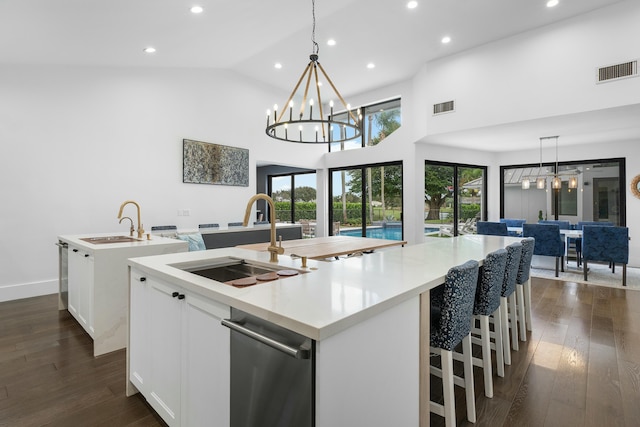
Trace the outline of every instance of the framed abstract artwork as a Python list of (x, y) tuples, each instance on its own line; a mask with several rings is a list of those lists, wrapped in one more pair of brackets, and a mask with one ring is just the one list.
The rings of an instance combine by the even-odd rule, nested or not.
[(183, 183), (190, 183), (239, 186), (249, 187), (249, 150), (245, 149), (187, 139), (183, 139)]

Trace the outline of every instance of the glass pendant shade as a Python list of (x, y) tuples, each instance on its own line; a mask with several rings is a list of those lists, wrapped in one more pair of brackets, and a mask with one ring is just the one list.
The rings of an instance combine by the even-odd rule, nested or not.
[(546, 187), (546, 178), (542, 177), (538, 177), (536, 180), (536, 185), (537, 189), (545, 189)]
[(570, 176), (568, 182), (568, 187), (571, 189), (576, 189), (578, 186), (578, 181), (577, 176)]
[(552, 184), (552, 188), (555, 189), (561, 189), (562, 185), (562, 182), (560, 177), (556, 175), (553, 179)]
[(524, 178), (522, 181), (522, 189), (529, 189), (530, 187), (530, 182), (529, 178)]

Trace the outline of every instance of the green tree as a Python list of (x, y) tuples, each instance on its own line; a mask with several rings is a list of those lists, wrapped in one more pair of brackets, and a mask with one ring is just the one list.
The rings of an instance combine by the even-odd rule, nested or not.
[(453, 171), (452, 167), (427, 165), (425, 168), (425, 202), (429, 205), (429, 210), (427, 220), (438, 220), (440, 216), (440, 209), (452, 195), (453, 181)]
[(294, 192), (296, 201), (300, 201), (307, 202), (316, 200), (316, 189), (312, 187), (306, 186), (299, 187), (295, 187)]

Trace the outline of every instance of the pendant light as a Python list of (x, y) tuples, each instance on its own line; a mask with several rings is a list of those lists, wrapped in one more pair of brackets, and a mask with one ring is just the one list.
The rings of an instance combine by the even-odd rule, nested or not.
[[(318, 143), (341, 142), (359, 138), (361, 134), (361, 116), (360, 111), (354, 112), (340, 94), (320, 63), (318, 57), (319, 48), (315, 38), (316, 19), (315, 14), (315, 0), (312, 0), (312, 53), (309, 57), (310, 61), (307, 65), (290, 95), (280, 111), (275, 104), (272, 112), (267, 110), (266, 134), (272, 138), (289, 142), (308, 143)], [(330, 112), (325, 115), (321, 85), (318, 75), (318, 70), (333, 91), (333, 94), (342, 105), (347, 112), (338, 114), (339, 119), (334, 116), (334, 103), (331, 99), (329, 104)], [(305, 81), (304, 90), (298, 94), (302, 81)], [(294, 114), (294, 100), (300, 103)]]
[(541, 171), (542, 171), (542, 140), (545, 138), (543, 137), (541, 138), (540, 139), (540, 164), (538, 172), (538, 176), (536, 180), (536, 185), (537, 189), (545, 189), (546, 187), (546, 177), (543, 176), (539, 176)]

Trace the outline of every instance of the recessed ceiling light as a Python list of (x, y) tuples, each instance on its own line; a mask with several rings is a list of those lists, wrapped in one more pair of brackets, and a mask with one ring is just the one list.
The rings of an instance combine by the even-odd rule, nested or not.
[(559, 0), (549, 0), (546, 5), (546, 6), (550, 8), (550, 7), (554, 7), (558, 5), (559, 4)]
[(336, 41), (334, 39), (330, 39), (327, 41), (327, 45), (331, 46), (335, 46), (336, 45)]
[(155, 53), (156, 51), (157, 50), (153, 47), (147, 47), (142, 50), (146, 53)]
[(368, 69), (372, 69), (375, 68), (375, 64), (373, 63), (368, 63), (367, 66)]
[(451, 42), (451, 37), (447, 36), (446, 36), (442, 38), (441, 41), (443, 44), (447, 44), (447, 43)]
[(198, 14), (202, 13), (204, 11), (203, 7), (197, 5), (190, 8), (191, 13)]
[(275, 63), (274, 67), (277, 69), (281, 69), (282, 68), (282, 64), (280, 63)]
[(407, 4), (407, 8), (409, 9), (413, 9), (417, 7), (418, 3), (417, 1), (409, 1)]

